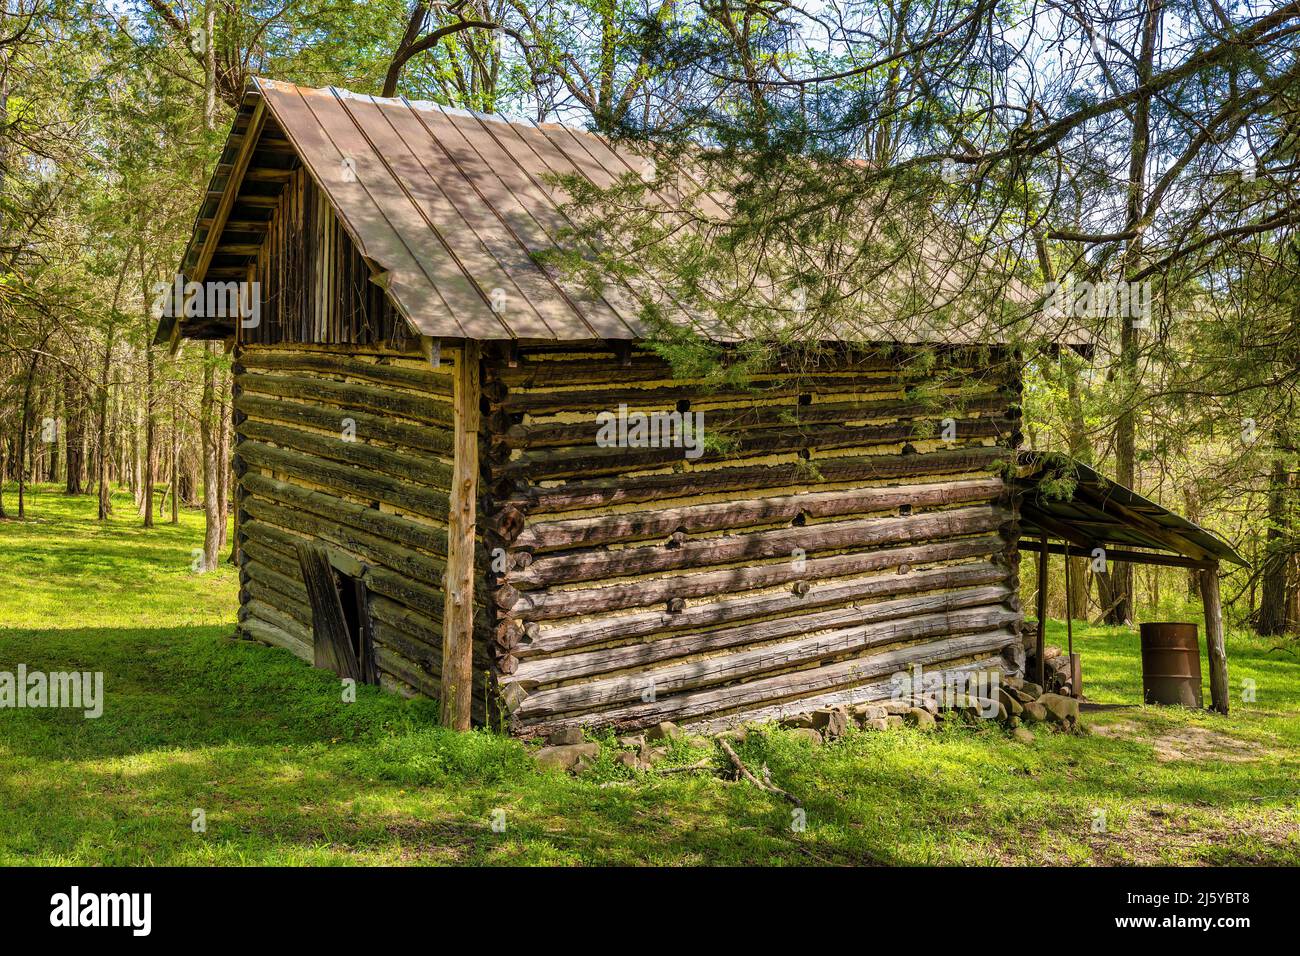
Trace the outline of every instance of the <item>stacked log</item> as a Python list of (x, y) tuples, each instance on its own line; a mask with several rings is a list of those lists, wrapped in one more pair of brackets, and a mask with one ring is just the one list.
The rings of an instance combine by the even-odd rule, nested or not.
[[(365, 582), (368, 590), (379, 682), (399, 694), (437, 696), (439, 690), (451, 448), (450, 373), (454, 353), (436, 370), (422, 356), (381, 348), (242, 345), (235, 364), (236, 473), (238, 478), (241, 598), (240, 629), (246, 637), (287, 648), (306, 660), (312, 660), (312, 616), (295, 549), (304, 540), (324, 543), (334, 567)], [(487, 642), (479, 648), (476, 709), (480, 719), (486, 717)]]
[[(1074, 687), (1072, 664), (1069, 655), (1055, 645), (1045, 645), (1044, 650), (1044, 691), (1067, 696), (1075, 696), (1079, 689)], [(1029, 621), (1023, 626), (1023, 636), (1025, 659), (1025, 674), (1036, 674), (1036, 646), (1038, 630), (1037, 622)]]
[[(676, 378), (662, 361), (643, 353), (627, 358), (598, 347), (519, 347), (485, 361), (481, 530), (489, 588), (487, 642), (506, 723), (513, 732), (529, 736), (594, 724), (636, 729), (671, 720), (708, 729), (748, 719), (878, 699), (893, 672), (913, 665), (1019, 667), (1015, 504), (1000, 473), (1018, 436), (1018, 380), (1001, 374), (997, 362), (949, 349), (926, 372), (926, 385), (939, 401), (922, 401), (911, 388), (908, 353), (845, 354), (802, 376), (781, 368), (756, 378), (753, 389), (718, 390), (701, 381)], [(598, 447), (598, 413), (703, 413), (708, 443), (690, 459), (680, 447)]]

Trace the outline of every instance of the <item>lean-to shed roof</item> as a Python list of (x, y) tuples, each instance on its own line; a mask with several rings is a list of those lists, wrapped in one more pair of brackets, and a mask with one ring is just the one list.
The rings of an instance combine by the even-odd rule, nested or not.
[[(1020, 453), (1018, 475), (1011, 480), (1021, 496), (1021, 535), (1029, 541), (1045, 536), (1087, 553), (1094, 547), (1136, 548), (1156, 555), (1171, 555), (1209, 563), (1223, 561), (1242, 566), (1247, 564), (1228, 541), (1118, 483), (1108, 479), (1084, 463), (1059, 453), (1024, 451)], [(1059, 483), (1060, 478), (1073, 482), (1073, 492), (1067, 499), (1058, 496), (1056, 487), (1049, 492), (1042, 486), (1049, 480)]]

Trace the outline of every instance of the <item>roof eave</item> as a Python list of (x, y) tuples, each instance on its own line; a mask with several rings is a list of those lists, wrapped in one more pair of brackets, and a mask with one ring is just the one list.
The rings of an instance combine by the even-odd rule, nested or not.
[[(258, 78), (253, 77), (248, 80), (237, 112), (216, 165), (209, 179), (203, 200), (198, 204), (190, 236), (175, 273), (189, 281), (203, 281), (205, 269), (196, 269), (203, 246), (215, 231), (218, 236), (222, 227), (216, 220), (216, 211), (232, 204), (243, 182), (243, 170), (236, 169), (233, 174), (223, 174), (224, 156), (230, 150), (243, 151), (246, 137), (252, 130), (254, 143), (247, 149), (250, 154), (261, 134), (261, 127), (253, 128), (253, 118), (265, 106)], [(187, 337), (182, 317), (165, 313), (160, 317), (153, 341), (154, 346), (170, 345), (174, 352), (180, 339)], [(213, 220), (206, 230), (202, 227), (206, 220)], [(241, 121), (245, 127), (240, 131)]]

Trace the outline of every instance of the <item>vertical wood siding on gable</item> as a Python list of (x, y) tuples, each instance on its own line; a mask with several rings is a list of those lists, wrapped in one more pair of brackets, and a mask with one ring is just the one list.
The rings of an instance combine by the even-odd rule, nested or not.
[(371, 270), (343, 228), (333, 210), (304, 167), (298, 165), (282, 189), (254, 265), (253, 278), (260, 282), (260, 322), (256, 327), (239, 330), (243, 344), (349, 344), (401, 350), (415, 346), (404, 319), (397, 313), (381, 288), (371, 280)]

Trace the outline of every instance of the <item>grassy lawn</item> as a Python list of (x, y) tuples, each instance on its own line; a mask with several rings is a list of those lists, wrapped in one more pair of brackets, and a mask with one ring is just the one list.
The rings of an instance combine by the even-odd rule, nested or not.
[[(0, 522), (0, 669), (103, 671), (106, 702), (98, 720), (70, 710), (0, 710), (0, 864), (1087, 864), (1300, 864), (1300, 662), (1266, 642), (1234, 632), (1228, 642), (1234, 713), (1229, 718), (1168, 708), (1135, 708), (1085, 715), (1093, 734), (1076, 737), (1042, 734), (1028, 746), (995, 729), (859, 733), (816, 750), (779, 731), (752, 735), (739, 749), (751, 767), (768, 766), (775, 782), (804, 799), (807, 829), (793, 830), (790, 806), (749, 786), (693, 774), (637, 775), (617, 765), (609, 747), (592, 773), (578, 779), (534, 770), (523, 744), (486, 733), (452, 734), (432, 726), (433, 707), (362, 688), (356, 703), (343, 703), (338, 681), (281, 651), (232, 640), (237, 583), (230, 567), (203, 576), (191, 572), (192, 550), (202, 543), (202, 514), (184, 513), (179, 527), (140, 528), (127, 496), (117, 497), (118, 516), (103, 526), (94, 520), (94, 502), (38, 487), (29, 499), (29, 520)], [(1107, 703), (1141, 699), (1137, 635), (1120, 629), (1076, 628), (1089, 698)], [(692, 764), (704, 755), (681, 744), (671, 759)], [(1254, 680), (1255, 702), (1242, 702), (1242, 680)], [(191, 827), (195, 809), (206, 814), (206, 832)], [(491, 826), (496, 810), (504, 810), (504, 833)], [(1054, 625), (1053, 642), (1064, 643), (1063, 626)]]

